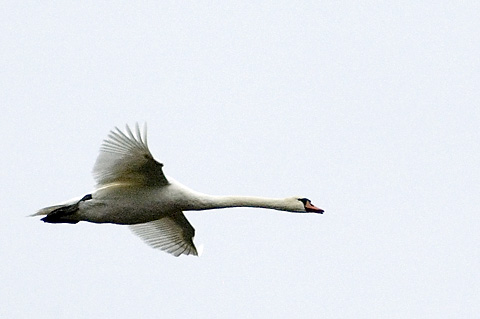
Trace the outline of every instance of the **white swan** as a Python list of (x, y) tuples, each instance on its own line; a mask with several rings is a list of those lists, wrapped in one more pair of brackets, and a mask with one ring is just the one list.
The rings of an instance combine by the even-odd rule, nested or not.
[(309, 199), (301, 197), (291, 197), (282, 199), (238, 196), (211, 196), (194, 191), (165, 176), (162, 170), (163, 165), (154, 159), (147, 146), (146, 125), (144, 127), (143, 138), (137, 123), (135, 136), (127, 125), (125, 133), (118, 129), (112, 130), (102, 145), (93, 170), (97, 186), (95, 191), (84, 196), (76, 198), (61, 204), (43, 208), (33, 215), (46, 215), (42, 220), (48, 223), (76, 223), (83, 221), (98, 223), (128, 224), (132, 231), (152, 247), (161, 249), (176, 256), (183, 255), (198, 255), (193, 242), (194, 229), (184, 215), (182, 211), (213, 209), (231, 207), (259, 207), (294, 212), (324, 213), (322, 209), (314, 206)]

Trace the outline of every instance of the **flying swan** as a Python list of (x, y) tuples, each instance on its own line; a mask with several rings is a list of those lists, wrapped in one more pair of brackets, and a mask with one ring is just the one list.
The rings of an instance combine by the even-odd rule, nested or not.
[(82, 221), (128, 225), (132, 231), (150, 246), (163, 250), (176, 256), (184, 255), (198, 255), (193, 241), (194, 229), (184, 215), (183, 211), (214, 209), (232, 207), (256, 207), (302, 213), (316, 213), (323, 214), (323, 210), (313, 205), (309, 199), (303, 197), (271, 198), (240, 196), (215, 196), (203, 194), (190, 189), (164, 174), (162, 169), (163, 165), (154, 159), (147, 145), (146, 124), (142, 136), (138, 123), (134, 134), (127, 124), (125, 132), (117, 128), (111, 131), (101, 147), (100, 152), (93, 169), (93, 174), (97, 184), (94, 192), (85, 195), (60, 204), (41, 209), (32, 216), (47, 215), (41, 219), (47, 223), (67, 223), (74, 224)]

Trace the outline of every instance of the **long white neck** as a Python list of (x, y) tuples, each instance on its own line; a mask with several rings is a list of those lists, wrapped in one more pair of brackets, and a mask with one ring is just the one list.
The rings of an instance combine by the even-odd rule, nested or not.
[(217, 196), (201, 193), (193, 190), (181, 184), (169, 177), (171, 185), (165, 189), (168, 193), (162, 195), (170, 198), (174, 198), (177, 207), (184, 211), (193, 210), (203, 210), (236, 207), (254, 207), (271, 209), (294, 212), (304, 212), (303, 204), (293, 197), (291, 198), (269, 198), (249, 196)]
[(280, 210), (289, 211), (292, 209), (287, 204), (285, 199), (281, 198), (268, 198), (248, 196), (215, 196), (202, 194), (191, 199), (186, 203), (185, 210), (202, 210), (235, 207), (252, 207), (273, 209)]

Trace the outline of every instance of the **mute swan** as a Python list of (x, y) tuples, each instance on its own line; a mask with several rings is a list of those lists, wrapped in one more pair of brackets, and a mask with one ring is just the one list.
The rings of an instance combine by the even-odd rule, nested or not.
[(73, 199), (61, 204), (43, 208), (32, 216), (47, 215), (41, 219), (47, 223), (69, 223), (73, 224), (83, 221), (98, 223), (108, 223), (129, 225), (130, 229), (150, 246), (163, 250), (176, 256), (185, 255), (198, 255), (193, 241), (194, 229), (184, 215), (182, 211), (213, 209), (231, 207), (257, 207), (302, 213), (308, 212), (322, 214), (323, 210), (313, 205), (309, 199), (301, 197), (292, 197), (279, 199), (241, 196), (215, 196), (203, 194), (192, 190), (164, 175), (162, 169), (163, 165), (154, 159), (147, 146), (146, 125), (142, 136), (137, 123), (135, 136), (127, 124), (125, 133), (117, 128), (111, 131), (101, 147), (100, 152), (92, 171), (97, 184), (96, 190), (84, 196)]

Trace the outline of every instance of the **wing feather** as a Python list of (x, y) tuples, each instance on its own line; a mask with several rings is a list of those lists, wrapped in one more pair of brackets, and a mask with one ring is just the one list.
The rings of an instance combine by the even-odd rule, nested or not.
[(154, 248), (160, 249), (172, 254), (177, 257), (183, 254), (188, 255), (197, 255), (197, 251), (193, 242), (193, 239), (195, 231), (182, 212), (175, 213), (177, 214), (167, 216), (157, 220), (141, 224), (129, 225), (129, 227), (133, 233), (140, 237), (144, 242)]
[(144, 128), (143, 138), (137, 122), (135, 129), (135, 135), (127, 124), (126, 129), (126, 134), (117, 128), (111, 131), (102, 145), (93, 170), (93, 174), (98, 186), (100, 186), (116, 182), (136, 184), (140, 186), (164, 186), (169, 184), (162, 170), (163, 165), (155, 160), (148, 148), (146, 133), (146, 124)]

